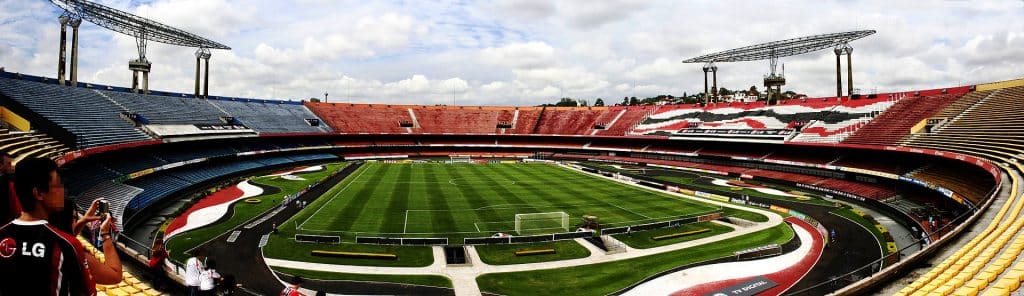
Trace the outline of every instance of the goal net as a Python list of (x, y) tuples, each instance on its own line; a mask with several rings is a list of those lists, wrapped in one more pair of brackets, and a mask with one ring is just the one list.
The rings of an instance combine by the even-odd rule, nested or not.
[(544, 213), (534, 213), (516, 214), (514, 223), (516, 232), (521, 235), (567, 231), (569, 230), (569, 215), (564, 212), (548, 212)]
[(450, 155), (450, 163), (472, 163), (472, 158), (468, 155)]

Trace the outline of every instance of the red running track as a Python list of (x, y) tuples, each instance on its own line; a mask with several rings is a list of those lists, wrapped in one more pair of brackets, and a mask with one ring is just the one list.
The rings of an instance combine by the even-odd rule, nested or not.
[[(797, 227), (801, 227), (810, 233), (813, 238), (811, 250), (804, 258), (795, 264), (781, 271), (763, 275), (765, 277), (777, 283), (777, 286), (757, 294), (760, 295), (780, 295), (789, 289), (797, 283), (814, 267), (821, 255), (824, 245), (823, 239), (815, 228), (808, 223), (795, 217), (789, 217), (784, 220)], [(742, 278), (706, 283), (672, 293), (673, 296), (705, 295), (709, 293), (730, 287), (753, 279), (755, 277), (745, 277)]]
[(198, 210), (205, 208), (222, 204), (228, 202), (230, 202), (243, 196), (244, 192), (236, 185), (235, 185), (216, 192), (194, 204), (185, 212), (174, 219), (165, 231), (165, 233), (171, 233), (187, 224), (187, 220), (190, 214)]

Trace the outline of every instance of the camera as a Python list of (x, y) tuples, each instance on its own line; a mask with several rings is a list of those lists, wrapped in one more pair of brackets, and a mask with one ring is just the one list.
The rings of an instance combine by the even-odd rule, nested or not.
[(109, 205), (108, 201), (104, 200), (100, 200), (97, 206), (96, 215), (102, 217), (104, 220), (109, 213)]

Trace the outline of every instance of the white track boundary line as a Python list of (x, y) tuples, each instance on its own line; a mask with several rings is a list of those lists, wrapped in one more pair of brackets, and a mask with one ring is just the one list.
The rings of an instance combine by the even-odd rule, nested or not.
[(350, 182), (344, 187), (333, 195), (330, 199), (322, 204), (320, 208), (307, 218), (303, 223), (299, 224), (297, 228), (300, 229), (311, 219), (316, 216), (319, 212), (334, 200), (337, 196), (343, 192), (360, 177), (368, 170), (368, 168), (360, 167), (360, 171), (358, 175)]

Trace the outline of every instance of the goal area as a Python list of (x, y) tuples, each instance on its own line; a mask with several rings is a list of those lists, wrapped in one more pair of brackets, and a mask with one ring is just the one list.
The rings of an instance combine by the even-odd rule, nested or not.
[(450, 155), (450, 163), (472, 163), (472, 158), (468, 155)]
[(569, 231), (569, 215), (564, 212), (547, 212), (543, 213), (532, 213), (516, 214), (514, 223), (517, 234), (522, 235), (556, 232)]

